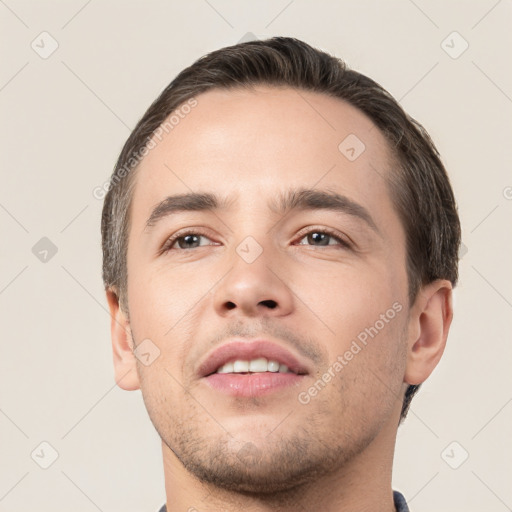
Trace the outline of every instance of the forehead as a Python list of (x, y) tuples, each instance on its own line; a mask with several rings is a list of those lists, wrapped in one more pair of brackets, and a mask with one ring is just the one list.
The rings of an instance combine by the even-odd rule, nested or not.
[(265, 205), (261, 195), (269, 197), (294, 185), (313, 188), (336, 190), (367, 206), (378, 216), (392, 214), (388, 190), (383, 178), (389, 171), (391, 159), (388, 145), (383, 135), (362, 112), (342, 100), (318, 93), (282, 87), (259, 86), (251, 89), (212, 90), (196, 96), (197, 105), (174, 119), (159, 136), (153, 138), (154, 145), (138, 168), (132, 206), (133, 223), (144, 222), (152, 207), (168, 195), (193, 192), (215, 192), (222, 196), (237, 196), (237, 207)]

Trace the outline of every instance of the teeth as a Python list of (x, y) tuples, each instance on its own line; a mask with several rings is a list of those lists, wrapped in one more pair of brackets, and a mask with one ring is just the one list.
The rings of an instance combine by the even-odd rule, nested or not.
[(275, 361), (269, 361), (268, 364), (268, 371), (273, 372), (278, 372), (279, 370), (279, 363)]
[(266, 372), (268, 363), (267, 364), (267, 359), (263, 358), (259, 358), (257, 359), (251, 360), (248, 365), (249, 367), (249, 371), (254, 372)]
[(258, 358), (249, 361), (243, 360), (236, 360), (232, 362), (229, 362), (219, 368), (215, 373), (242, 373), (255, 372), (259, 373), (268, 372), (291, 373), (286, 365), (282, 364), (274, 360), (268, 360), (265, 358)]
[(249, 370), (249, 361), (237, 360), (233, 363), (233, 372), (235, 373), (239, 373), (248, 372)]
[(217, 371), (217, 373), (232, 373), (234, 368), (232, 367), (234, 366), (232, 362), (228, 363), (227, 362), (224, 366), (220, 367)]

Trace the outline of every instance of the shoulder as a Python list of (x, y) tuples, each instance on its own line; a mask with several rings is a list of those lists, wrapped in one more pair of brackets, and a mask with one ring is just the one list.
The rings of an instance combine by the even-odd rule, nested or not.
[(394, 503), (396, 510), (396, 512), (410, 512), (410, 511), (404, 496), (398, 491), (393, 490), (393, 495)]

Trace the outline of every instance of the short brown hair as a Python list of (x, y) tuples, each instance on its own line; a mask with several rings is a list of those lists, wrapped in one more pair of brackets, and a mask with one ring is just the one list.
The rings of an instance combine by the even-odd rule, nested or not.
[[(390, 175), (392, 200), (402, 222), (406, 235), (407, 266), (409, 301), (413, 303), (421, 286), (438, 279), (447, 279), (455, 286), (458, 279), (458, 255), (460, 240), (460, 224), (453, 192), (448, 177), (437, 150), (425, 129), (405, 112), (398, 103), (384, 88), (368, 77), (348, 68), (343, 61), (294, 38), (276, 37), (270, 39), (245, 42), (209, 53), (184, 70), (167, 86), (142, 117), (124, 145), (114, 169), (104, 203), (101, 223), (103, 258), (103, 279), (105, 288), (116, 290), (122, 306), (127, 311), (127, 273), (126, 256), (130, 223), (130, 210), (135, 171), (154, 133), (175, 110), (209, 89), (249, 88), (258, 85), (283, 86), (325, 94), (345, 101), (357, 108), (373, 121), (388, 141), (397, 165)], [(412, 398), (420, 386), (410, 385), (405, 394), (401, 415), (401, 421), (405, 418)]]

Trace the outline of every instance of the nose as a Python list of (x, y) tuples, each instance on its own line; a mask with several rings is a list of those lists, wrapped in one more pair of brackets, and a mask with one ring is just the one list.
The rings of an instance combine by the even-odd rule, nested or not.
[(248, 260), (235, 251), (230, 262), (230, 270), (216, 288), (214, 299), (215, 307), (218, 314), (225, 317), (239, 317), (244, 316), (248, 317), (269, 316), (279, 317), (289, 315), (293, 308), (293, 294), (287, 283), (286, 269), (282, 258), (275, 254), (267, 246), (254, 261)]

